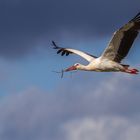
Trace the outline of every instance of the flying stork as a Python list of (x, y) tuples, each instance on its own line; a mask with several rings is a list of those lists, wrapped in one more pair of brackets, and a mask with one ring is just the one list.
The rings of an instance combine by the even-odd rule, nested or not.
[(52, 41), (53, 48), (57, 50), (57, 54), (61, 53), (62, 57), (64, 55), (68, 56), (70, 54), (76, 54), (82, 57), (88, 61), (89, 62), (88, 65), (83, 65), (79, 63), (77, 63), (70, 67), (64, 70), (66, 72), (74, 70), (97, 71), (95, 72), (123, 72), (131, 74), (138, 74), (139, 71), (137, 69), (131, 68), (127, 65), (121, 63), (122, 59), (124, 59), (128, 53), (131, 47), (139, 32), (140, 28), (140, 11), (136, 16), (114, 33), (112, 38), (108, 46), (101, 55), (100, 57), (97, 57), (87, 53), (78, 50), (67, 48), (58, 47), (54, 41)]

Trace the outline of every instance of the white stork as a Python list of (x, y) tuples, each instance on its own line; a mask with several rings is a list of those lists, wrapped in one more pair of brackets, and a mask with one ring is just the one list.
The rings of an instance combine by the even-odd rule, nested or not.
[(76, 54), (82, 57), (88, 61), (89, 63), (88, 65), (84, 65), (77, 63), (70, 67), (63, 71), (66, 71), (64, 72), (75, 70), (95, 71), (100, 72), (123, 72), (133, 74), (138, 74), (139, 71), (138, 70), (133, 68), (129, 68), (129, 65), (121, 64), (121, 60), (127, 55), (133, 43), (139, 32), (138, 32), (140, 29), (140, 11), (137, 15), (126, 24), (114, 33), (112, 38), (108, 46), (105, 50), (100, 57), (96, 57), (87, 53), (77, 50), (73, 49), (58, 47), (54, 41), (52, 41), (53, 48), (58, 50), (57, 53), (63, 53), (61, 54), (62, 56), (64, 55), (68, 56), (70, 54)]

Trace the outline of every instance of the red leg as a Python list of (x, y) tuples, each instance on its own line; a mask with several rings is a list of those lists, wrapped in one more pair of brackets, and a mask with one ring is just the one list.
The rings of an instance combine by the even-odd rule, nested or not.
[(139, 70), (135, 69), (125, 69), (124, 72), (132, 74), (138, 74)]

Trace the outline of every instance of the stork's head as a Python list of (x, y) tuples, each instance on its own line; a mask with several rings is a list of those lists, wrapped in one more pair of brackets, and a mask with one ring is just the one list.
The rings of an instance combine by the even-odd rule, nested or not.
[(77, 63), (72, 66), (66, 69), (65, 72), (76, 70), (82, 70), (82, 66), (84, 66), (78, 63)]

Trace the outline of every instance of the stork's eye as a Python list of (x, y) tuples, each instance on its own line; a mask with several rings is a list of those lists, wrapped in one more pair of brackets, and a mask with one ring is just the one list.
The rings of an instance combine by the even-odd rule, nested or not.
[(79, 64), (77, 63), (73, 66), (79, 66)]

